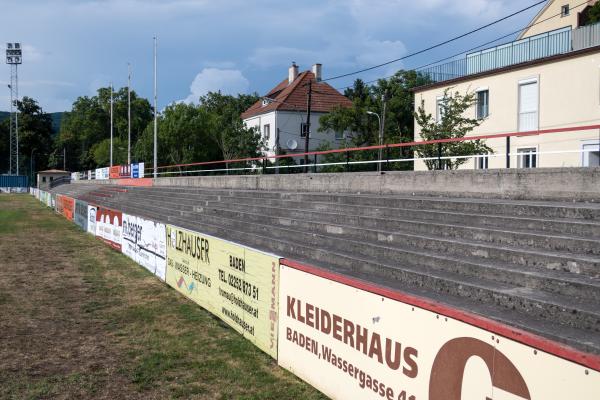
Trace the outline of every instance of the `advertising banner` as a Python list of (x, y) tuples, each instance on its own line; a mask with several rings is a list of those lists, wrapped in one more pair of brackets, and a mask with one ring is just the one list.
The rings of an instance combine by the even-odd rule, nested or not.
[(116, 211), (98, 206), (96, 213), (96, 236), (100, 237), (108, 244), (112, 247), (120, 251), (122, 243), (122, 214), (120, 211)]
[(122, 231), (122, 252), (150, 271), (164, 281), (166, 277), (166, 225), (127, 214), (123, 214)]
[(142, 162), (140, 163), (132, 163), (131, 166), (131, 178), (136, 178), (134, 179), (140, 178), (144, 178), (144, 163)]
[(61, 214), (66, 218), (71, 221), (73, 220), (74, 208), (75, 202), (73, 198), (63, 195), (56, 195), (56, 211)]
[(56, 209), (56, 195), (51, 193), (50, 196), (51, 202), (51, 206), (55, 211)]
[(51, 207), (53, 207), (52, 202), (52, 197), (50, 193), (51, 192), (45, 192), (45, 202), (46, 206)]
[(88, 227), (88, 203), (80, 200), (76, 200), (75, 203), (74, 221), (82, 230), (87, 231)]
[(172, 226), (167, 224), (167, 271), (166, 282), (175, 289), (216, 315), (261, 349), (273, 357), (277, 358), (278, 269), (279, 257), (242, 246), (237, 244)]
[(321, 277), (281, 264), (280, 280), (279, 339), (278, 363), (333, 399), (456, 400), (466, 399), (525, 400), (539, 399), (550, 400), (569, 399), (588, 400), (597, 399), (600, 392), (600, 373), (487, 331), (464, 322), (374, 293)]
[(96, 221), (97, 211), (97, 207), (92, 205), (88, 204), (88, 208), (87, 212), (88, 216), (87, 227), (87, 232), (95, 236), (96, 235), (97, 227)]
[(112, 179), (118, 179), (119, 177), (120, 166), (116, 165), (118, 166), (113, 166), (109, 168), (109, 178)]

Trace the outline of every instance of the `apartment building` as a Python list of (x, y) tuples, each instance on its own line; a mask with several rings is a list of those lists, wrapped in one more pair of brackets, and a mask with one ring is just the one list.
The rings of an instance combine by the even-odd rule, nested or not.
[[(440, 120), (443, 112), (443, 96), (446, 89), (459, 93), (475, 92), (477, 101), (469, 112), (471, 116), (482, 120), (481, 125), (467, 135), (472, 136), (513, 132), (527, 132), (557, 128), (600, 124), (600, 23), (589, 22), (588, 13), (596, 0), (582, 5), (581, 1), (549, 0), (516, 41), (468, 54), (463, 58), (421, 71), (431, 79), (432, 83), (415, 89), (415, 111), (423, 100), (426, 111)], [(586, 130), (542, 135), (514, 136), (508, 141), (504, 138), (486, 139), (486, 143), (495, 153), (471, 158), (460, 168), (519, 168), (600, 166), (600, 130)], [(415, 140), (421, 140), (419, 126), (415, 123)], [(414, 169), (426, 169), (425, 162), (417, 161)]]

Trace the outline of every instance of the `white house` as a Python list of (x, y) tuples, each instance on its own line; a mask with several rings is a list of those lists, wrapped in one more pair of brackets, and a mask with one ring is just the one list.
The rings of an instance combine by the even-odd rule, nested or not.
[(299, 73), (297, 65), (293, 63), (288, 72), (288, 77), (270, 91), (241, 115), (246, 126), (258, 128), (265, 142), (267, 155), (301, 153), (305, 151), (306, 134), (308, 130), (306, 125), (309, 93), (309, 81), (311, 90), (311, 108), (309, 142), (309, 151), (314, 150), (328, 142), (331, 148), (338, 148), (340, 143), (350, 133), (328, 131), (320, 133), (320, 118), (328, 113), (337, 106), (350, 107), (352, 102), (328, 84), (321, 81), (322, 65), (318, 64), (313, 65), (312, 70)]

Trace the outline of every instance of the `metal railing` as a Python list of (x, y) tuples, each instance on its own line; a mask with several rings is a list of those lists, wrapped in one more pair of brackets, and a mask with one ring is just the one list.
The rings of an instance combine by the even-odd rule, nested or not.
[(56, 179), (54, 179), (49, 183), (49, 187), (52, 188), (56, 187), (63, 184), (70, 184), (71, 182), (71, 177), (64, 176)]
[(600, 22), (592, 25), (580, 27), (572, 30), (568, 27), (555, 30), (468, 54), (464, 58), (422, 69), (418, 71), (435, 82), (439, 82), (488, 71), (530, 61), (600, 45)]

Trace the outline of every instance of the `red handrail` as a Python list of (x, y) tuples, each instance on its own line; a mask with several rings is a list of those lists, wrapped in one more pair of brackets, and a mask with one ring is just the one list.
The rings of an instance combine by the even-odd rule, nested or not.
[[(600, 123), (593, 125), (589, 125), (569, 127), (546, 129), (533, 131), (519, 132), (513, 132), (473, 136), (458, 138), (449, 138), (424, 141), (418, 141), (360, 147), (346, 148), (290, 154), (266, 156), (224, 160), (177, 164), (162, 166), (158, 166), (157, 169), (173, 168), (182, 167), (208, 165), (252, 161), (261, 161), (267, 159), (274, 159), (300, 157), (314, 155), (319, 155), (381, 149), (390, 148), (410, 147), (415, 146), (442, 143), (460, 142), (464, 141), (490, 139), (517, 136), (532, 136), (563, 132), (571, 132), (587, 130), (600, 129)], [(152, 169), (151, 167), (145, 169)]]

